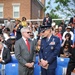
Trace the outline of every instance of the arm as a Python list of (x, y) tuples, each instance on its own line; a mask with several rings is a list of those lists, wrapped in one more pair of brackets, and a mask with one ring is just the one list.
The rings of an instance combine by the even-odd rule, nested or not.
[(42, 45), (42, 41), (41, 39), (41, 44), (40, 48), (39, 55), (40, 60), (44, 58), (43, 57), (42, 52), (43, 54)]

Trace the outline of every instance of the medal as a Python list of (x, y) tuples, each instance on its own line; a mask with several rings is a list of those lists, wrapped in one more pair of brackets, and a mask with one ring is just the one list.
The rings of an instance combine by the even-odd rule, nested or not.
[(52, 45), (51, 47), (52, 51), (54, 48)]

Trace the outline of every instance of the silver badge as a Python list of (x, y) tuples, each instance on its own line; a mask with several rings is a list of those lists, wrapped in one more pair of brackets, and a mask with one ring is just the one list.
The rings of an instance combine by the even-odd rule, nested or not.
[(51, 47), (52, 51), (54, 48), (52, 45)]

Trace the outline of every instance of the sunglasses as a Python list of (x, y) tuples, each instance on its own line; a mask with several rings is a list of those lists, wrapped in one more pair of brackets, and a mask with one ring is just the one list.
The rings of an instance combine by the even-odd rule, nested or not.
[(27, 32), (25, 33), (30, 34), (32, 32)]

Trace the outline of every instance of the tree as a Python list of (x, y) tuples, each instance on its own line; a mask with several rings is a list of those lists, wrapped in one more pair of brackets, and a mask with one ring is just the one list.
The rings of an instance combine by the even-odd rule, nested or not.
[[(55, 7), (54, 9), (52, 5), (51, 4), (51, 3), (53, 0), (49, 0), (48, 4), (49, 5), (45, 7), (45, 9), (46, 11), (49, 7), (50, 9), (50, 13), (58, 14), (56, 13), (64, 14), (64, 16), (69, 17), (69, 16), (73, 16), (75, 13), (75, 0), (54, 0)], [(59, 16), (60, 16), (60, 15), (59, 14)]]

